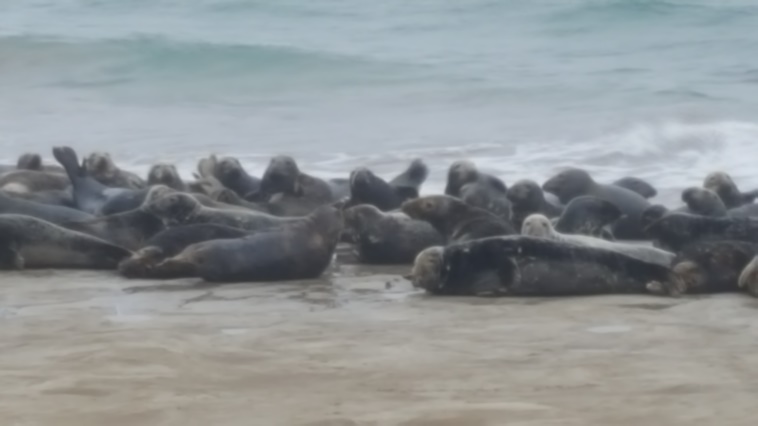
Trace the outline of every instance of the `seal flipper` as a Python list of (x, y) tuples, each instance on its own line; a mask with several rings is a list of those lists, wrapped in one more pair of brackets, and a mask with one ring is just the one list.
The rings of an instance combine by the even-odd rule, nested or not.
[(86, 176), (86, 171), (79, 163), (78, 157), (75, 151), (71, 148), (67, 146), (62, 147), (53, 147), (53, 154), (55, 159), (59, 162), (66, 172), (73, 185), (75, 185), (78, 180)]
[(394, 178), (389, 183), (390, 185), (399, 188), (414, 188), (417, 192), (420, 187), (427, 179), (429, 172), (429, 167), (420, 159), (418, 158), (413, 160), (406, 170)]
[(19, 270), (24, 269), (24, 258), (20, 254), (18, 250), (16, 241), (7, 241), (5, 245), (0, 246), (0, 270)]

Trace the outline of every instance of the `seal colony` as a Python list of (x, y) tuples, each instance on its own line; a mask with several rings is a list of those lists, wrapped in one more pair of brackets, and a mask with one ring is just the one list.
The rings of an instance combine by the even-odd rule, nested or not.
[[(393, 176), (380, 176), (364, 166), (345, 171), (344, 178), (326, 179), (304, 172), (292, 156), (274, 155), (260, 177), (250, 174), (234, 156), (200, 158), (194, 179), (183, 179), (173, 164), (158, 161), (144, 177), (120, 168), (107, 152), (94, 152), (80, 157), (72, 147), (53, 147), (52, 154), (59, 164), (43, 164), (40, 154), (24, 153), (15, 164), (0, 167), (0, 269), (67, 268), (110, 269), (130, 279), (195, 277), (210, 282), (255, 282), (318, 278), (334, 263), (345, 263), (350, 252), (359, 263), (408, 265), (411, 284), (433, 295), (510, 296), (554, 296), (631, 293), (672, 296), (721, 292), (744, 292), (758, 297), (758, 205), (754, 204), (758, 191), (743, 192), (726, 172), (715, 171), (681, 193), (681, 205), (667, 207), (652, 201), (659, 193), (652, 184), (631, 175), (612, 182), (598, 182), (585, 170), (574, 167), (560, 171), (541, 184), (531, 179), (518, 179), (509, 187), (503, 178), (479, 169), (472, 161), (461, 160), (450, 163), (444, 194), (420, 194), (430, 170), (421, 158), (411, 160)], [(353, 250), (336, 249), (341, 242)]]

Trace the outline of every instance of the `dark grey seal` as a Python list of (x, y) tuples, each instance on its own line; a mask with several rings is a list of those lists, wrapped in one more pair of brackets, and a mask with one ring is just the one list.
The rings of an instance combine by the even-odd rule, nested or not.
[(17, 198), (0, 192), (0, 214), (13, 214), (26, 215), (47, 221), (59, 225), (66, 222), (88, 220), (93, 218), (93, 216), (82, 211), (66, 207), (39, 203), (32, 201)]
[(646, 181), (642, 179), (634, 177), (624, 177), (617, 180), (612, 183), (612, 184), (629, 190), (637, 193), (643, 197), (643, 198), (648, 199), (655, 197), (657, 195), (657, 191), (655, 187)]
[(612, 203), (593, 196), (580, 196), (570, 201), (555, 224), (555, 231), (566, 234), (579, 234), (613, 240), (613, 236), (605, 228), (618, 220), (622, 215), (620, 209)]
[(549, 202), (545, 199), (545, 195), (541, 187), (534, 181), (526, 179), (518, 181), (509, 188), (507, 192), (507, 197), (511, 203), (512, 216), (511, 221), (516, 228), (520, 229), (525, 218), (532, 214), (538, 213), (550, 218), (559, 217), (564, 209), (562, 206), (557, 206)]

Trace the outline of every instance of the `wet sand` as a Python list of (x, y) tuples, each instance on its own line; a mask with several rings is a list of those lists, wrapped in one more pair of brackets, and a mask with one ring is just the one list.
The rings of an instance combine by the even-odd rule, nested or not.
[(1, 373), (0, 416), (3, 425), (217, 425), (604, 425), (752, 425), (756, 423), (755, 398), (758, 393), (758, 300), (740, 294), (676, 299), (637, 296), (537, 299), (432, 298), (413, 290), (392, 268), (343, 266), (324, 274), (328, 278), (306, 282), (195, 287), (196, 279), (161, 282), (123, 280), (108, 273), (45, 271), (2, 274), (0, 364)]

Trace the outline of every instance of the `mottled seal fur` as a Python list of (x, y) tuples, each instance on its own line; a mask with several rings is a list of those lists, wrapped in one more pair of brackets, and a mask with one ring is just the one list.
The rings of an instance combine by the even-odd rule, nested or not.
[(729, 174), (722, 172), (712, 172), (705, 177), (703, 187), (716, 193), (722, 200), (728, 209), (736, 208), (742, 205), (752, 203), (758, 195), (758, 191), (754, 191), (742, 193)]
[(511, 203), (512, 216), (511, 220), (513, 224), (517, 229), (521, 228), (524, 219), (531, 214), (539, 213), (549, 218), (559, 217), (563, 211), (563, 207), (553, 205), (545, 199), (545, 195), (541, 187), (535, 181), (526, 179), (517, 181), (507, 191), (507, 197)]
[(678, 295), (684, 287), (669, 268), (657, 264), (645, 262), (617, 252), (591, 247), (582, 247), (560, 241), (523, 236), (507, 236), (486, 238), (450, 245), (441, 250), (430, 249), (420, 254), (414, 267), (412, 281), (430, 293), (442, 295), (515, 296), (555, 296), (618, 293), (649, 293), (648, 287), (649, 283), (658, 283), (671, 295)]
[(400, 212), (384, 213), (373, 205), (363, 204), (344, 209), (345, 231), (351, 236), (351, 241), (355, 244), (359, 261), (364, 263), (383, 264), (403, 264), (412, 263), (419, 252), (428, 247), (444, 244), (444, 237), (430, 224), (421, 220), (415, 220)]
[(657, 195), (657, 191), (653, 185), (642, 179), (634, 177), (624, 177), (617, 180), (612, 183), (612, 184), (629, 190), (637, 193), (643, 197), (643, 198), (648, 199), (655, 197)]
[(242, 166), (238, 159), (231, 157), (224, 157), (219, 160), (215, 167), (214, 174), (225, 187), (230, 189), (242, 198), (247, 194), (257, 192), (261, 184), (261, 179), (251, 176), (247, 172)]
[(522, 227), (522, 235), (545, 238), (575, 244), (581, 246), (599, 248), (617, 252), (646, 262), (659, 264), (663, 266), (671, 266), (672, 261), (674, 260), (675, 254), (667, 251), (652, 247), (639, 244), (632, 244), (608, 241), (600, 238), (582, 235), (563, 234), (556, 231), (548, 218), (540, 214), (533, 214), (526, 218)]
[(431, 195), (407, 201), (401, 207), (402, 212), (415, 219), (427, 221), (450, 242), (457, 241), (465, 241), (473, 239), (499, 235), (509, 235), (517, 233), (510, 223), (488, 211), (470, 205), (454, 197), (445, 195)]
[(613, 224), (613, 235), (618, 239), (644, 239), (644, 232), (640, 224), (640, 218), (643, 211), (650, 205), (647, 200), (637, 193), (615, 185), (605, 185), (596, 183), (587, 171), (575, 168), (569, 168), (548, 179), (543, 185), (543, 190), (557, 195), (563, 204), (567, 204), (575, 198), (584, 195), (590, 195), (612, 203), (622, 212), (623, 216)]
[(242, 238), (209, 241), (191, 245), (178, 255), (163, 262), (160, 267), (191, 271), (195, 275), (209, 282), (272, 281), (316, 278), (321, 275), (331, 262), (342, 231), (343, 220), (340, 209), (329, 204), (318, 208), (303, 220), (277, 229), (259, 232)]
[(697, 187), (690, 187), (683, 190), (681, 197), (682, 201), (686, 204), (687, 208), (685, 212), (706, 216), (715, 217), (723, 217), (727, 215), (727, 208), (719, 196), (714, 192), (708, 189)]
[(100, 152), (92, 152), (84, 161), (82, 167), (87, 170), (88, 174), (97, 181), (109, 187), (135, 189), (141, 189), (147, 186), (145, 181), (136, 174), (121, 169), (117, 167), (108, 153)]
[(180, 253), (190, 245), (206, 241), (222, 239), (240, 238), (250, 234), (246, 231), (221, 225), (207, 223), (182, 226), (171, 228), (161, 231), (145, 242), (143, 247), (135, 252), (132, 256), (120, 262), (118, 269), (120, 274), (128, 278), (149, 278), (164, 279), (179, 278), (185, 276), (191, 276), (191, 272), (187, 275), (182, 268), (162, 268), (158, 266), (163, 261)]
[(147, 181), (148, 186), (163, 185), (181, 192), (187, 191), (187, 186), (179, 174), (177, 169), (173, 164), (163, 163), (159, 163), (152, 166), (148, 172)]
[(591, 196), (579, 196), (568, 203), (561, 215), (555, 223), (555, 228), (557, 232), (568, 234), (579, 234), (613, 240), (613, 236), (606, 231), (605, 227), (613, 223), (621, 217), (621, 211), (613, 204), (607, 201)]
[(128, 250), (92, 236), (66, 229), (46, 221), (24, 215), (2, 214), (0, 218), (0, 268), (7, 269), (62, 268), (113, 269), (123, 259), (131, 255)]
[(677, 252), (686, 246), (702, 240), (734, 240), (758, 243), (758, 219), (744, 218), (734, 218), (728, 217), (716, 218), (677, 212), (667, 212), (659, 219), (648, 225), (646, 231), (656, 246), (670, 251)]
[(244, 197), (250, 201), (267, 202), (273, 205), (275, 209), (283, 212), (285, 216), (301, 216), (309, 213), (319, 206), (335, 201), (329, 184), (323, 180), (301, 172), (293, 157), (281, 155), (272, 158), (262, 178), (259, 192)]
[(40, 219), (59, 225), (69, 221), (75, 221), (88, 220), (93, 218), (93, 216), (82, 211), (66, 207), (39, 203), (17, 198), (0, 192), (0, 214), (15, 214), (31, 216)]

